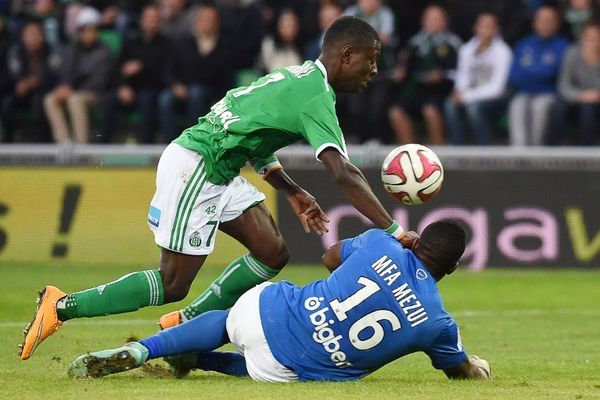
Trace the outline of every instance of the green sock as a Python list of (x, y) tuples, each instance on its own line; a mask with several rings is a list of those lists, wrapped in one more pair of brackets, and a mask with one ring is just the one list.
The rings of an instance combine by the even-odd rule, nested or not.
[(148, 270), (128, 274), (112, 282), (82, 291), (70, 294), (58, 302), (57, 311), (59, 319), (63, 321), (74, 318), (102, 316), (130, 312), (149, 305), (162, 305), (164, 301), (164, 294), (162, 280), (158, 270)]
[(279, 273), (279, 270), (272, 269), (255, 258), (251, 254), (247, 254), (230, 263), (220, 276), (215, 279), (208, 289), (188, 306), (182, 310), (183, 316), (189, 320), (209, 310), (222, 310), (230, 308), (241, 295), (249, 289), (260, 283), (270, 279)]

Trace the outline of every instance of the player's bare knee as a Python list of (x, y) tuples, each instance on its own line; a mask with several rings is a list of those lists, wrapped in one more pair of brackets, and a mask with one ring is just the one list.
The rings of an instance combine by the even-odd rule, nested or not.
[(166, 275), (161, 271), (161, 275), (163, 287), (164, 299), (164, 303), (169, 303), (179, 301), (184, 299), (187, 295), (191, 286), (191, 282), (184, 282), (180, 279), (176, 279), (172, 276)]
[(282, 269), (288, 263), (290, 256), (289, 250), (285, 244), (286, 243), (282, 243), (282, 244), (277, 255), (273, 261), (274, 261), (273, 265), (272, 267), (276, 269)]
[(164, 289), (164, 302), (167, 303), (176, 302), (184, 299), (187, 295), (189, 291), (190, 286), (188, 285), (183, 286), (183, 285), (170, 284), (163, 287)]
[(288, 263), (290, 255), (287, 247), (285, 242), (281, 241), (265, 248), (258, 252), (253, 254), (256, 258), (271, 268), (276, 269), (281, 269)]

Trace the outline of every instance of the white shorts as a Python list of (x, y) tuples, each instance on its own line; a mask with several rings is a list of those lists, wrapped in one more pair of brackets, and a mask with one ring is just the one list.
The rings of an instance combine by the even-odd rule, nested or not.
[(248, 372), (251, 378), (258, 381), (271, 382), (290, 382), (298, 379), (296, 373), (279, 363), (274, 357), (269, 347), (264, 334), (260, 317), (259, 304), (260, 293), (272, 282), (265, 282), (247, 291), (241, 296), (230, 310), (226, 322), (226, 327), (230, 341), (245, 358)]
[(155, 236), (155, 242), (161, 247), (177, 252), (190, 255), (208, 255), (213, 251), (217, 229), (220, 222), (230, 221), (238, 217), (248, 208), (264, 200), (266, 196), (240, 175), (225, 185), (217, 185), (207, 181), (202, 156), (198, 153), (174, 143), (170, 143), (162, 154), (158, 164), (156, 182), (156, 190), (149, 209), (148, 223)]

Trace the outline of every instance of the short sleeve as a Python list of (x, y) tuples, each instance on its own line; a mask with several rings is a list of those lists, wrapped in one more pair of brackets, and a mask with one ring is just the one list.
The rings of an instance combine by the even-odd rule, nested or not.
[(384, 231), (377, 229), (371, 229), (353, 238), (343, 240), (340, 251), (340, 258), (343, 263), (352, 253), (367, 246), (368, 244), (374, 241), (379, 241), (381, 237), (387, 235)]
[(434, 368), (443, 370), (456, 367), (465, 361), (467, 357), (462, 345), (460, 334), (458, 327), (454, 321), (450, 320), (448, 324), (425, 352), (430, 358)]
[(332, 93), (324, 92), (311, 100), (303, 109), (299, 116), (301, 132), (305, 139), (315, 152), (315, 157), (319, 160), (320, 153), (327, 148), (333, 147), (337, 150), (346, 158), (348, 158), (346, 147), (342, 132), (337, 119)]

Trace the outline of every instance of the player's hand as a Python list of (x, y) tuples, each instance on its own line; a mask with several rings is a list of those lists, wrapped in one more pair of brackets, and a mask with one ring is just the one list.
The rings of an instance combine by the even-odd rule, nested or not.
[(318, 204), (315, 198), (303, 189), (300, 189), (287, 197), (293, 210), (298, 217), (306, 233), (310, 233), (311, 230), (320, 236), (329, 231), (326, 226), (329, 220)]
[(470, 355), (468, 358), (470, 363), (479, 369), (480, 376), (478, 377), (485, 379), (490, 379), (492, 378), (491, 367), (488, 361), (484, 359), (482, 359), (475, 355)]
[(398, 239), (402, 246), (408, 249), (412, 250), (414, 246), (417, 242), (420, 237), (416, 232), (412, 231), (405, 231), (403, 236)]

